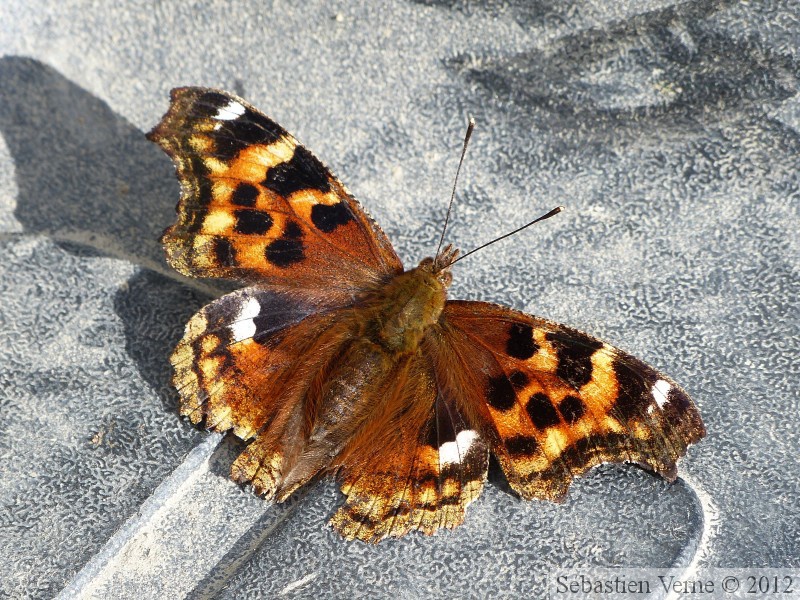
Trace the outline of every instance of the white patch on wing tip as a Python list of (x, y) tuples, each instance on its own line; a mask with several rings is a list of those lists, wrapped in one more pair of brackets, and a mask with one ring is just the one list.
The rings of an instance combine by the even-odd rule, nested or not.
[(233, 341), (238, 342), (247, 339), (252, 338), (256, 331), (256, 326), (253, 319), (258, 316), (261, 307), (258, 301), (253, 297), (248, 297), (246, 301), (241, 306), (238, 314), (235, 319), (231, 324), (231, 330)]
[(439, 453), (440, 463), (445, 464), (458, 464), (466, 455), (473, 442), (478, 436), (474, 430), (463, 430), (457, 434), (455, 441), (447, 442), (443, 444), (439, 447)]
[(234, 120), (244, 114), (245, 108), (242, 104), (234, 100), (230, 100), (227, 105), (219, 108), (215, 117), (217, 120)]
[(652, 388), (651, 393), (656, 403), (661, 410), (668, 401), (668, 395), (672, 387), (670, 383), (664, 380), (660, 379), (655, 382)]

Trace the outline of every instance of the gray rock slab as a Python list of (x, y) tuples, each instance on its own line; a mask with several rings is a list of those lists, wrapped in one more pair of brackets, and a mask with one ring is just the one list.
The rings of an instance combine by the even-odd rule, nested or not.
[[(543, 597), (549, 572), (571, 566), (673, 566), (692, 574), (714, 567), (800, 567), (800, 362), (800, 271), (799, 4), (785, 1), (471, 1), (259, 3), (255, 2), (139, 4), (8, 0), (3, 4), (0, 43), (0, 593), (13, 597), (332, 597)], [(462, 527), (433, 537), (411, 535), (374, 546), (341, 541), (325, 524), (342, 498), (331, 481), (316, 484), (284, 506), (270, 506), (226, 478), (239, 444), (200, 433), (177, 418), (167, 359), (189, 316), (224, 286), (181, 279), (164, 265), (157, 237), (172, 220), (178, 189), (169, 160), (142, 136), (167, 108), (167, 90), (187, 83), (237, 91), (276, 119), (330, 165), (384, 228), (408, 266), (434, 251), (468, 114), (479, 123), (463, 171), (448, 240), (467, 250), (559, 204), (568, 209), (558, 217), (458, 263), (452, 296), (496, 301), (584, 329), (650, 362), (678, 380), (697, 401), (710, 433), (680, 463), (680, 479), (672, 485), (627, 465), (599, 467), (575, 483), (564, 505), (518, 501), (496, 471)]]
[(161, 276), (141, 271), (130, 263), (99, 255), (95, 250), (70, 244), (59, 245), (40, 235), (30, 234), (0, 240), (0, 346), (3, 350), (0, 371), (0, 549), (0, 595), (52, 597), (145, 501), (163, 478), (169, 475), (204, 434), (176, 425), (174, 402), (168, 385), (169, 371), (161, 359), (181, 333), (180, 321), (202, 302), (198, 294)]

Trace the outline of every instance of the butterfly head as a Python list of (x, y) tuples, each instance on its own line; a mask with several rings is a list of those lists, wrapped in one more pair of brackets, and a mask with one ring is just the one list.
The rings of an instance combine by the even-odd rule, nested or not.
[(376, 315), (374, 321), (381, 325), (374, 333), (377, 342), (393, 352), (404, 353), (416, 351), (428, 328), (439, 321), (447, 300), (447, 289), (453, 280), (449, 268), (459, 252), (449, 245), (436, 256), (423, 259), (417, 267), (401, 273), (387, 281), (385, 285), (377, 291), (373, 306)]
[(420, 262), (418, 269), (431, 274), (445, 289), (449, 287), (452, 281), (452, 275), (450, 271), (451, 264), (455, 261), (458, 256), (460, 251), (451, 244), (447, 244), (435, 257), (427, 257)]

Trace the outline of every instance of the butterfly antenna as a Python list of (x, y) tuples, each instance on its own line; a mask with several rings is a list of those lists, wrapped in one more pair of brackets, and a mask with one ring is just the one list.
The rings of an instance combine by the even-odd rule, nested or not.
[(549, 218), (559, 213), (563, 210), (563, 206), (558, 206), (547, 213), (524, 225), (510, 232), (492, 240), (460, 256), (450, 264), (451, 265), (486, 247), (513, 235), (527, 228), (536, 223)]
[(468, 144), (475, 126), (475, 122), (473, 118), (469, 117), (468, 125), (464, 140), (462, 151), (455, 177), (451, 196), (447, 211), (443, 228), (435, 256), (439, 255), (447, 229), (455, 197), (456, 187), (462, 164), (464, 159)]

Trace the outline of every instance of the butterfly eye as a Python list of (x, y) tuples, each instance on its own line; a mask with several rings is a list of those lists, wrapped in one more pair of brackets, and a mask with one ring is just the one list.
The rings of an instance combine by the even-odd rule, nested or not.
[(431, 257), (426, 257), (419, 263), (418, 268), (425, 271), (432, 272), (434, 264), (434, 259)]

